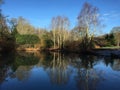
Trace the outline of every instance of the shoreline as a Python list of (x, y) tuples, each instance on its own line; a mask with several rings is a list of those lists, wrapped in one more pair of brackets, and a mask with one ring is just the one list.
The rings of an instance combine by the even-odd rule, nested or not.
[(75, 50), (71, 51), (70, 50), (66, 50), (62, 49), (64, 50), (56, 49), (46, 49), (42, 50), (38, 48), (24, 48), (20, 49), (16, 49), (16, 51), (20, 51), (33, 52), (42, 52), (40, 51), (47, 52), (57, 52), (66, 53), (70, 53), (83, 54), (90, 54), (88, 55), (92, 54), (90, 55), (104, 56), (116, 57), (120, 58), (120, 49), (106, 49), (98, 48), (85, 51), (73, 51)]
[(113, 57), (120, 58), (120, 49), (94, 49), (90, 51), (89, 52), (89, 53), (93, 53), (94, 55), (101, 56)]

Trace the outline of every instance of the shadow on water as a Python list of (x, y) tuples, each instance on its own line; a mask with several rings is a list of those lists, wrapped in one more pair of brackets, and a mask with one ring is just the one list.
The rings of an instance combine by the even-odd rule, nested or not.
[(16, 72), (19, 67), (23, 67), (21, 71), (18, 75), (22, 73), (22, 71), (24, 75), (24, 69), (26, 69), (30, 70), (29, 67), (30, 69), (31, 65), (34, 65), (38, 63), (39, 59), (38, 58), (33, 55), (35, 54), (29, 53), (20, 53), (22, 52), (18, 53), (14, 54), (16, 53), (8, 53), (10, 54), (0, 56), (0, 82), (4, 81), (6, 77), (11, 76), (9, 77), (14, 78), (17, 76), (13, 74), (15, 73), (13, 72)]
[[(13, 79), (17, 79), (19, 81), (29, 80), (30, 77), (36, 78), (33, 76), (32, 70), (39, 70), (39, 72), (33, 72), (36, 73), (40, 74), (44, 73), (38, 68), (43, 68), (43, 70), (48, 77), (47, 79), (49, 80), (49, 85), (55, 85), (55, 87), (61, 86), (63, 90), (67, 89), (65, 88), (66, 87), (68, 89), (81, 90), (95, 90), (98, 88), (102, 87), (103, 86), (99, 83), (102, 82), (103, 82), (107, 76), (105, 73), (108, 68), (108, 72), (109, 71), (108, 67), (109, 67), (113, 70), (111, 71), (120, 71), (120, 59), (117, 59), (109, 57), (101, 57), (89, 55), (88, 55), (68, 54), (48, 52), (47, 53), (43, 52), (42, 53), (38, 52), (28, 52), (30, 53), (25, 52), (21, 52), (17, 53), (13, 53), (9, 54), (6, 56), (0, 56), (0, 86), (2, 86), (5, 82), (9, 81), (9, 82), (13, 80)], [(38, 81), (39, 83), (39, 79), (37, 79)], [(12, 89), (12, 87), (8, 89)], [(39, 89), (42, 87), (38, 87)], [(67, 87), (68, 84), (69, 87)]]

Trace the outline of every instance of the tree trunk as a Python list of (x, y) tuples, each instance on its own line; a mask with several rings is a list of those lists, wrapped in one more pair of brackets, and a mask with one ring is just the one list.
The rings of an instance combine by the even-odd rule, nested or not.
[(55, 48), (55, 29), (54, 31), (54, 50)]
[(120, 41), (118, 39), (117, 44), (118, 48), (119, 47)]

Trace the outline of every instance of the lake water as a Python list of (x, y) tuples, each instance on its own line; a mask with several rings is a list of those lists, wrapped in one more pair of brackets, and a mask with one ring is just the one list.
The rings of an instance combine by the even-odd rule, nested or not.
[(30, 52), (28, 53), (24, 52), (20, 52), (15, 54), (1, 55), (0, 58), (0, 90), (120, 90), (120, 59), (117, 59), (109, 57), (96, 56), (86, 55), (66, 54), (56, 53), (48, 53)]

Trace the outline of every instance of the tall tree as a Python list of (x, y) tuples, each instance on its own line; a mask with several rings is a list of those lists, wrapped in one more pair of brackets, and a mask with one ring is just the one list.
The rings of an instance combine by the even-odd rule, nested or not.
[(8, 28), (6, 18), (2, 13), (0, 10), (0, 36), (2, 39), (10, 34)]
[(97, 7), (91, 5), (90, 3), (86, 2), (85, 2), (81, 11), (80, 14), (79, 13), (77, 20), (78, 18), (78, 23), (77, 27), (79, 32), (82, 37), (82, 40), (84, 48), (85, 49), (92, 47), (90, 45), (97, 29), (97, 25), (98, 27), (100, 23), (99, 15), (98, 11), (99, 13), (99, 11)]
[(55, 33), (56, 25), (56, 19), (57, 18), (53, 17), (51, 22), (51, 26), (53, 31), (51, 32), (53, 32), (53, 36), (54, 48), (55, 50), (56, 44), (56, 31)]
[(16, 18), (12, 18), (10, 21), (10, 26), (11, 34), (15, 39), (15, 37), (18, 33), (17, 28), (18, 23)]
[(2, 52), (6, 51), (10, 51), (14, 49), (14, 40), (11, 36), (8, 26), (8, 25), (7, 22), (8, 24), (7, 17), (2, 14), (2, 11), (1, 6), (3, 2), (3, 0), (0, 0), (0, 53), (2, 50)]
[(68, 18), (63, 16), (56, 16), (58, 17), (53, 17), (52, 20), (51, 24), (53, 35), (54, 47), (54, 49), (57, 43), (57, 47), (61, 49), (64, 47), (64, 43), (66, 40), (69, 33), (68, 32), (69, 27), (70, 23)]
[(90, 36), (94, 35), (95, 30), (96, 32), (97, 24), (98, 26), (100, 22), (99, 19), (99, 12), (98, 14), (99, 10), (98, 8), (93, 6), (90, 4), (86, 2), (85, 2), (81, 11), (80, 14), (79, 13), (77, 20), (78, 18), (78, 27), (80, 31), (82, 31), (82, 29), (85, 34), (86, 36), (86, 33), (89, 37)]

